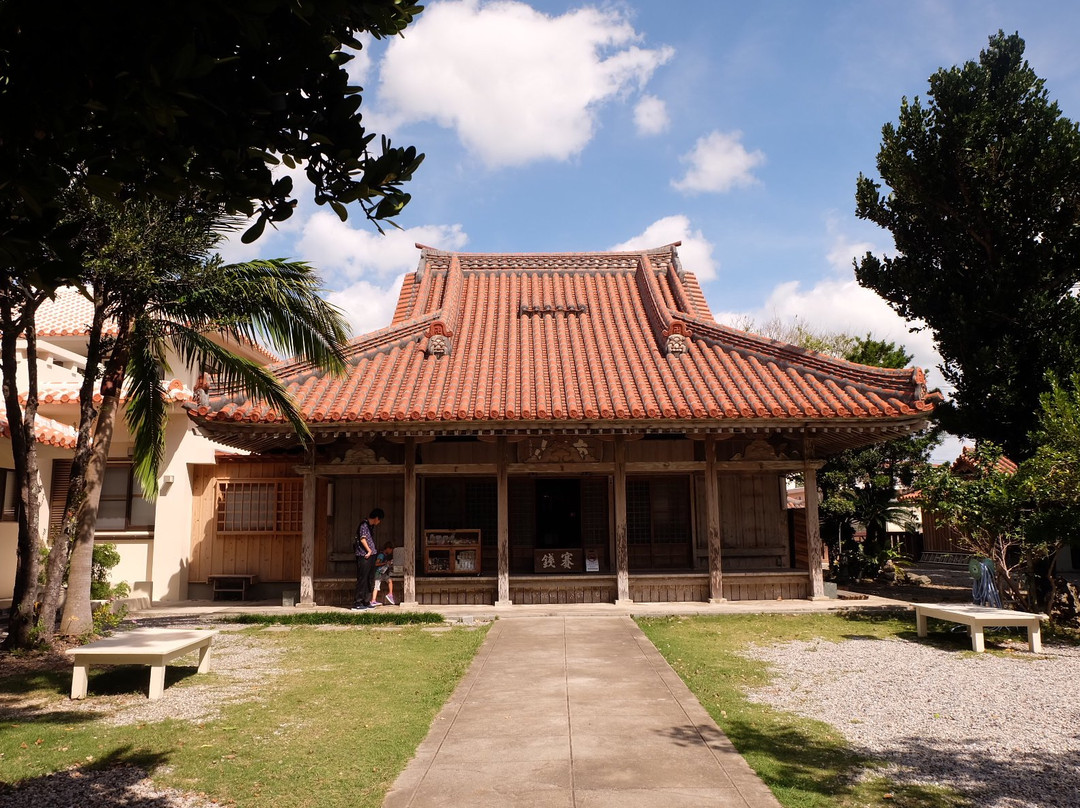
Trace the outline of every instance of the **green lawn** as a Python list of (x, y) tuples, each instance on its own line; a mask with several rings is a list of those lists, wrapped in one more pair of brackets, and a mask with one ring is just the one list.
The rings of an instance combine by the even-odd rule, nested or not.
[[(89, 713), (63, 709), (70, 686), (70, 668), (26, 676), (0, 676), (0, 705), (11, 705), (9, 694), (41, 696), (62, 709), (54, 713), (26, 710), (8, 715), (0, 725), (0, 783), (13, 783), (77, 765), (101, 766), (127, 762), (151, 771), (156, 783), (204, 793), (230, 805), (264, 808), (329, 808), (333, 806), (378, 806), (398, 773), (402, 770), (474, 656), (487, 631), (458, 628), (438, 633), (411, 626), (392, 631), (359, 628), (323, 632), (307, 626), (280, 633), (248, 628), (244, 632), (256, 643), (281, 646), (283, 674), (271, 677), (242, 702), (226, 706), (220, 718), (200, 724), (172, 719), (150, 724), (112, 727)], [(109, 693), (145, 692), (148, 668), (91, 669), (90, 696), (110, 700)], [(194, 667), (177, 672), (170, 666), (169, 688), (195, 687), (210, 674), (193, 676)]]
[(739, 656), (741, 650), (751, 643), (766, 644), (817, 638), (839, 641), (852, 634), (882, 637), (913, 633), (913, 621), (886, 615), (815, 614), (811, 615), (730, 615), (711, 617), (639, 619), (643, 630), (691, 689), (750, 764), (786, 808), (851, 808), (866, 806), (896, 806), (900, 808), (953, 808), (970, 805), (968, 801), (952, 792), (939, 789), (897, 785), (881, 775), (856, 776), (875, 762), (859, 757), (831, 726), (748, 701), (745, 693), (770, 681), (766, 664)]

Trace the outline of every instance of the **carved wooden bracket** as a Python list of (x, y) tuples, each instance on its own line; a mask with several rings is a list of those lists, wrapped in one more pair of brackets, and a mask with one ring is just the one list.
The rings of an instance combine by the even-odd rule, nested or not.
[(551, 463), (598, 462), (603, 458), (602, 446), (597, 439), (581, 437), (552, 438), (532, 437), (518, 444), (518, 462)]

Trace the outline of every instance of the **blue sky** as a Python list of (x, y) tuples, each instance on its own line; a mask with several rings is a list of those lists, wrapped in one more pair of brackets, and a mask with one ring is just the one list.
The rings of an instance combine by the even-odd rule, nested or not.
[(906, 345), (933, 385), (942, 384), (929, 334), (914, 334), (875, 296), (854, 283), (852, 257), (891, 248), (890, 235), (854, 217), (854, 186), (859, 171), (874, 176), (881, 126), (897, 118), (902, 96), (925, 96), (928, 77), (937, 69), (977, 58), (992, 33), (1018, 31), (1027, 43), (1027, 58), (1067, 117), (1080, 118), (1080, 4), (1066, 0), (996, 2), (967, 0), (829, 1), (637, 0), (613, 3), (432, 1), (401, 39), (370, 43), (350, 69), (365, 89), (363, 111), (371, 128), (428, 155), (410, 189), (414, 200), (383, 237), (357, 213), (346, 222), (305, 200), (292, 219), (251, 246), (229, 244), (225, 258), (286, 257), (308, 260), (321, 270), (334, 302), (347, 311), (357, 334), (388, 325), (403, 274), (417, 267), (416, 242), (444, 249), (484, 252), (583, 251), (658, 246), (681, 239), (684, 266), (698, 274), (717, 319), (731, 323), (799, 320), (812, 328), (887, 337)]

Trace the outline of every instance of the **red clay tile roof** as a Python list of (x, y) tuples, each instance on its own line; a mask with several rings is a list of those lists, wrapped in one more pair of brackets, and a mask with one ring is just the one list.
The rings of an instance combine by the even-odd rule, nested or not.
[[(76, 381), (65, 383), (44, 383), (40, 386), (38, 397), (38, 404), (71, 404), (75, 405), (79, 404), (80, 383)], [(170, 402), (184, 403), (194, 400), (195, 396), (194, 391), (178, 379), (173, 379), (165, 385), (165, 399)], [(100, 404), (103, 398), (96, 387), (92, 398), (95, 404)], [(19, 399), (21, 404), (25, 404), (27, 400), (27, 393), (21, 393)], [(122, 393), (121, 402), (127, 402), (127, 396)]]
[[(75, 449), (77, 437), (75, 428), (39, 415), (35, 417), (35, 437), (38, 443), (62, 448)], [(10, 439), (11, 435), (9, 422), (5, 412), (0, 411), (0, 438)]]
[[(49, 338), (77, 336), (87, 336), (93, 319), (94, 309), (93, 303), (74, 287), (61, 287), (56, 292), (55, 298), (44, 301), (38, 309), (35, 316), (35, 323), (38, 338)], [(245, 340), (244, 344), (269, 363), (280, 361), (281, 357), (259, 344)], [(114, 320), (106, 320), (104, 330), (105, 335), (116, 336), (118, 330)]]
[[(61, 287), (57, 291), (54, 299), (45, 300), (38, 309), (35, 316), (35, 323), (38, 337), (86, 336), (93, 319), (95, 305), (74, 287)], [(115, 336), (117, 332), (115, 322), (107, 321), (104, 333)]]
[[(976, 472), (979, 468), (973, 447), (963, 446), (961, 452), (950, 468), (954, 473), (962, 475)], [(1018, 468), (1017, 463), (1002, 455), (993, 466), (996, 471), (1005, 474), (1015, 474)]]
[[(346, 377), (327, 377), (302, 364), (280, 363), (272, 368), (293, 393), (312, 427), (342, 425), (407, 429), (421, 427), (455, 430), (523, 427), (528, 422), (564, 427), (583, 422), (678, 421), (683, 429), (718, 427), (722, 422), (835, 421), (869, 425), (876, 420), (921, 421), (933, 408), (937, 393), (927, 393), (920, 369), (894, 370), (858, 365), (717, 324), (694, 275), (683, 270), (674, 245), (641, 252), (544, 254), (480, 254), (445, 252), (417, 245), (422, 251), (417, 273), (406, 278), (391, 326), (353, 339), (346, 353), (351, 369)], [(262, 403), (220, 396), (190, 413), (198, 422), (257, 425), (280, 423), (281, 417)]]

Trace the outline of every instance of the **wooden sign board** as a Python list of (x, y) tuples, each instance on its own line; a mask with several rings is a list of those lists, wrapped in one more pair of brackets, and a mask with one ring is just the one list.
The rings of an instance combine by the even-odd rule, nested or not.
[(574, 574), (582, 572), (584, 568), (583, 559), (583, 550), (579, 548), (554, 549), (534, 550), (534, 572), (538, 573), (561, 574)]

